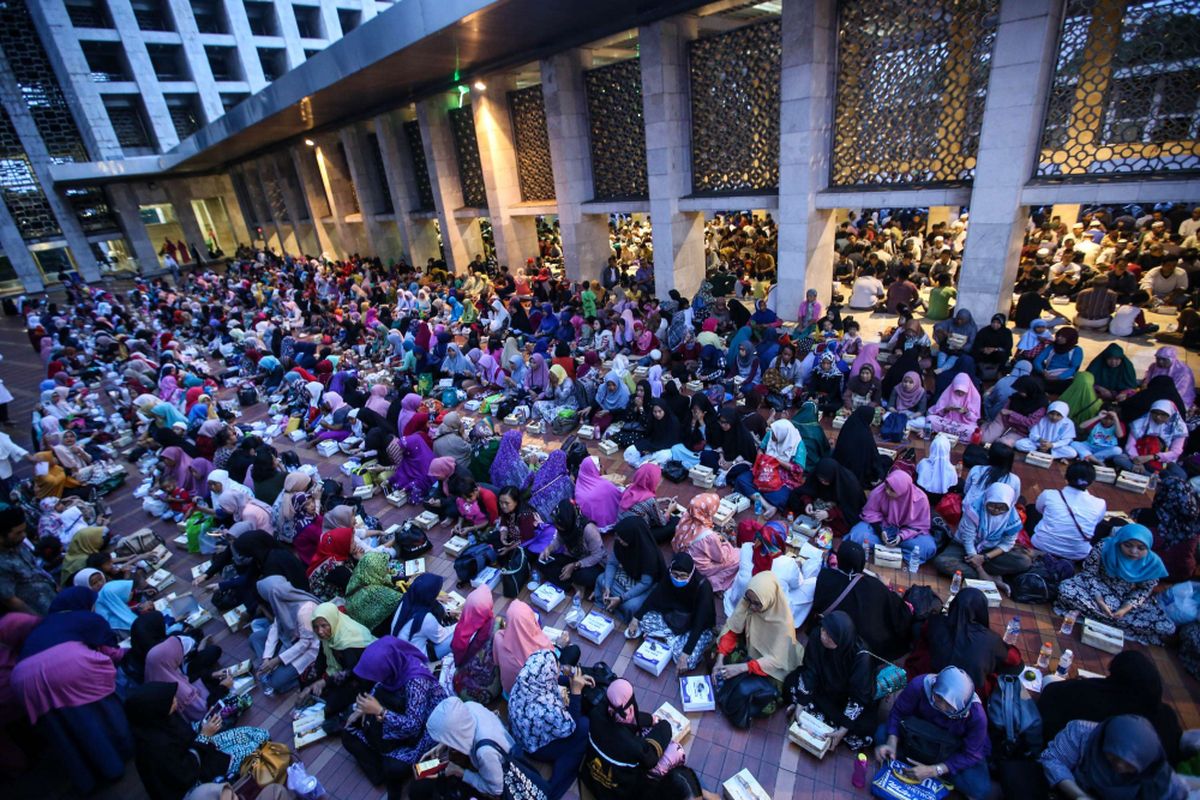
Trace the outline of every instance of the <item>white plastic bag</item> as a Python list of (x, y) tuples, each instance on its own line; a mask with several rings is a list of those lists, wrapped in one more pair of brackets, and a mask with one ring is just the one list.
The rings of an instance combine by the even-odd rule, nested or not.
[(325, 795), (325, 790), (316, 777), (309, 774), (303, 762), (295, 761), (287, 768), (287, 775), (286, 786), (302, 800), (315, 800)]
[(1177, 584), (1161, 594), (1159, 601), (1170, 619), (1178, 626), (1196, 621), (1200, 612), (1200, 596), (1196, 591), (1198, 584), (1194, 582), (1183, 582)]

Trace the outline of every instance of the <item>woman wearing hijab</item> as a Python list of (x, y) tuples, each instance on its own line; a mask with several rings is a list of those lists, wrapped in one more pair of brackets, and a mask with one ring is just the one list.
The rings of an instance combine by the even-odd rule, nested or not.
[(871, 427), (871, 423), (874, 417), (874, 409), (868, 406), (862, 406), (852, 411), (839, 433), (832, 454), (832, 458), (852, 473), (862, 487), (873, 486), (885, 475), (889, 466), (887, 459), (880, 456)]
[(596, 579), (593, 600), (624, 622), (628, 624), (646, 600), (654, 586), (666, 577), (666, 569), (661, 552), (651, 536), (648, 525), (640, 517), (630, 516), (621, 520), (614, 528), (613, 552), (608, 557), (604, 573)]
[(580, 511), (603, 531), (610, 529), (617, 521), (620, 511), (621, 489), (600, 474), (599, 459), (590, 455), (581, 462), (575, 485), (575, 501)]
[(138, 616), (130, 627), (130, 646), (120, 663), (120, 667), (132, 685), (139, 685), (145, 681), (145, 664), (147, 655), (152, 648), (167, 638), (166, 621), (162, 613), (155, 610), (150, 610)]
[(879, 405), (881, 401), (881, 386), (876, 369), (872, 364), (861, 364), (857, 358), (855, 364), (855, 374), (846, 381), (842, 397), (843, 407), (848, 410), (864, 405), (873, 406)]
[(9, 677), (13, 696), (54, 755), (56, 769), (67, 776), (79, 796), (90, 795), (98, 786), (121, 779), (126, 761), (133, 753), (133, 744), (129, 727), (116, 694), (116, 664), (125, 652), (117, 646), (116, 636), (104, 620), (90, 611), (95, 595), (91, 590), (74, 587), (59, 593), (46, 616), (27, 633)]
[[(1014, 393), (1014, 385), (1019, 378), (1032, 375), (1032, 366), (1030, 362), (1022, 360), (1016, 362), (1008, 375), (999, 379), (983, 399), (983, 419), (990, 423), (1006, 405)], [(987, 426), (984, 430), (986, 435)]]
[[(455, 458), (459, 469), (470, 473), (473, 450), (463, 435), (462, 418), (458, 412), (451, 411), (444, 416), (435, 433), (432, 445), (432, 453), (428, 458), (449, 456)], [(426, 476), (424, 487), (418, 482), (417, 487), (427, 491), (429, 481)], [(406, 441), (404, 445), (406, 449), (413, 443)], [(425, 456), (419, 455), (418, 462), (423, 460)], [(426, 472), (429, 461), (424, 461)], [(405, 439), (409, 438), (406, 432)]]
[(448, 748), (457, 756), (444, 772), (435, 778), (417, 780), (408, 786), (408, 797), (414, 800), (437, 800), (457, 791), (453, 796), (465, 797), (477, 793), (482, 796), (498, 797), (503, 795), (507, 757), (515, 743), (499, 717), (481, 704), (449, 696), (433, 709), (426, 728), (433, 741)]
[(314, 488), (314, 479), (307, 472), (289, 472), (284, 479), (282, 489), (273, 506), (274, 531), (278, 540), (287, 543), (292, 543), (303, 526), (298, 523), (304, 520), (297, 516), (296, 504), (293, 498), (305, 495)]
[(958, 373), (929, 410), (926, 418), (929, 428), (935, 433), (948, 433), (965, 442), (971, 439), (977, 428), (981, 413), (981, 402), (978, 390), (970, 377), (964, 373)]
[(1122, 347), (1116, 343), (1111, 343), (1087, 365), (1087, 372), (1094, 376), (1094, 390), (1101, 399), (1107, 401), (1122, 402), (1134, 394), (1139, 387), (1134, 365), (1126, 355)]
[(639, 710), (632, 684), (620, 677), (608, 686), (604, 701), (593, 707), (589, 716), (589, 747), (580, 770), (581, 782), (597, 800), (623, 800), (628, 797), (644, 797), (653, 795), (658, 782), (650, 773), (672, 745), (677, 751), (680, 747), (672, 742), (672, 729), (669, 721), (656, 719), (650, 713)]
[(150, 649), (145, 658), (145, 678), (146, 682), (165, 681), (175, 684), (177, 706), (182, 716), (190, 722), (197, 723), (202, 721), (211, 705), (226, 695), (232, 683), (222, 672), (214, 670), (221, 653), (220, 648), (212, 646), (199, 649), (195, 637), (185, 635), (171, 635)]
[(679, 420), (660, 399), (649, 399), (646, 403), (650, 411), (647, 422), (648, 428), (646, 435), (638, 439), (624, 451), (623, 457), (630, 466), (636, 467), (647, 461), (663, 464), (670, 460), (671, 448), (682, 441), (682, 434)]
[(856, 477), (833, 458), (827, 456), (820, 459), (813, 470), (808, 473), (806, 482), (793, 492), (789, 508), (811, 517), (833, 529), (836, 535), (843, 536), (860, 521), (865, 495)]
[(833, 413), (843, 406), (844, 400), (845, 379), (847, 368), (840, 362), (834, 349), (828, 348), (815, 357), (815, 365), (807, 380), (807, 395), (816, 402), (822, 413)]
[(824, 430), (820, 423), (819, 409), (813, 401), (807, 401), (802, 404), (800, 409), (791, 419), (794, 426), (800, 431), (805, 451), (805, 462), (803, 466), (806, 471), (811, 470), (819, 460), (831, 453), (831, 446)]
[(438, 600), (443, 581), (441, 576), (428, 572), (420, 575), (411, 583), (391, 621), (390, 629), (392, 636), (410, 643), (426, 655), (431, 662), (444, 657), (450, 652), (456, 626), (453, 619)]
[(322, 603), (316, 607), (312, 614), (313, 632), (321, 643), (321, 648), (311, 674), (322, 676), (319, 680), (308, 685), (306, 691), (311, 694), (322, 698), (326, 704), (326, 715), (328, 720), (341, 716), (354, 701), (358, 688), (357, 682), (352, 679), (352, 672), (365, 650), (376, 638), (369, 630), (341, 612), (334, 603)]
[(977, 326), (970, 311), (964, 308), (958, 308), (952, 318), (938, 323), (933, 328), (933, 338), (941, 350), (949, 352), (966, 353), (972, 352), (978, 331)]
[(1027, 571), (1031, 564), (1030, 555), (1023, 547), (1016, 547), (1016, 540), (1024, 525), (1015, 507), (1017, 495), (1012, 486), (996, 481), (975, 495), (976, 499), (969, 505), (964, 502), (962, 517), (954, 539), (933, 561), (939, 573), (950, 577), (960, 571), (965, 579), (993, 580)]
[(488, 704), (498, 699), (501, 693), (500, 673), (494, 652), (495, 635), (498, 627), (494, 612), (492, 594), (489, 586), (483, 585), (469, 593), (463, 606), (460, 618), (454, 628), (450, 649), (454, 663), (453, 688), (458, 697), (478, 703)]
[(730, 588), (737, 573), (739, 564), (739, 552), (726, 539), (713, 529), (713, 517), (719, 506), (720, 501), (717, 494), (705, 493), (694, 497), (678, 523), (670, 545), (675, 553), (685, 553), (691, 556), (699, 573), (709, 580), (715, 591), (724, 591)]
[(510, 692), (522, 667), (534, 653), (540, 650), (552, 650), (554, 646), (545, 635), (533, 611), (523, 600), (513, 600), (508, 606), (505, 612), (505, 625), (496, 630), (492, 649), (496, 664), (499, 669), (501, 685), (505, 693)]
[(614, 421), (625, 418), (625, 411), (629, 404), (630, 398), (630, 390), (621, 377), (614, 371), (608, 371), (596, 392), (595, 399), (587, 416), (591, 418), (598, 413), (607, 413)]
[(635, 516), (641, 519), (648, 525), (655, 542), (661, 544), (669, 541), (674, 534), (679, 518), (666, 513), (664, 506), (668, 506), (673, 502), (668, 498), (658, 498), (658, 492), (662, 482), (661, 468), (653, 462), (646, 462), (636, 469), (629, 484), (621, 494), (619, 502), (619, 518), (624, 519)]
[(219, 714), (209, 718), (196, 730), (177, 709), (177, 695), (174, 683), (158, 681), (133, 689), (125, 701), (125, 713), (132, 731), (138, 774), (151, 800), (182, 800), (199, 783), (216, 780), (229, 781), (238, 778), (241, 762), (269, 738), (268, 732), (260, 728), (240, 727), (225, 731), (221, 730), (222, 722)]
[(1076, 458), (1076, 452), (1072, 446), (1076, 433), (1075, 426), (1069, 417), (1070, 409), (1066, 403), (1060, 400), (1050, 403), (1045, 414), (1030, 428), (1028, 436), (1018, 439), (1013, 445), (1016, 450), (1027, 453), (1036, 451), (1050, 455), (1054, 458), (1070, 460)]
[(1178, 462), (1188, 438), (1188, 429), (1173, 403), (1167, 400), (1158, 400), (1152, 405), (1148, 414), (1135, 420), (1130, 424), (1124, 452), (1110, 460), (1114, 467), (1143, 474), (1161, 471), (1165, 465)]
[(359, 695), (352, 714), (341, 734), (342, 743), (369, 781), (376, 786), (386, 785), (389, 797), (399, 799), (404, 785), (411, 778), (413, 765), (434, 745), (427, 725), (435, 707), (448, 696), (431, 671), (424, 655), (409, 643), (390, 636), (385, 636), (368, 645), (353, 670), (355, 677), (374, 685), (370, 691)]
[(322, 532), (318, 541), (317, 549), (307, 569), (308, 590), (324, 602), (343, 595), (354, 570), (356, 559), (362, 555), (362, 547), (355, 538), (353, 526), (355, 513), (352, 507), (341, 505), (329, 509), (322, 517)]
[(958, 482), (958, 474), (950, 460), (953, 444), (949, 436), (939, 432), (930, 444), (927, 457), (918, 462), (916, 483), (930, 495), (942, 495), (951, 490)]
[(589, 720), (582, 710), (581, 690), (594, 682), (576, 668), (570, 678), (568, 699), (564, 700), (559, 683), (562, 672), (559, 660), (551, 650), (542, 648), (531, 653), (520, 668), (510, 691), (508, 705), (510, 730), (516, 743), (529, 758), (539, 762), (552, 764), (553, 770), (549, 783), (548, 800), (559, 800), (575, 781), (588, 747)]
[(1148, 529), (1139, 524), (1128, 524), (1117, 530), (1101, 543), (1093, 547), (1077, 574), (1060, 584), (1059, 595), (1054, 607), (1055, 613), (1061, 615), (1072, 610), (1123, 630), (1128, 638), (1142, 643), (1156, 645), (1175, 632), (1175, 626), (1160, 604), (1151, 600), (1155, 585), (1168, 574), (1159, 556), (1152, 552), (1153, 537)]
[(764, 468), (768, 466), (774, 467), (771, 488), (764, 481), (769, 479), (762, 472), (756, 481), (754, 469), (747, 465), (741, 465), (730, 469), (726, 481), (741, 493), (754, 501), (756, 513), (761, 513), (765, 519), (770, 519), (778, 510), (787, 508), (792, 490), (803, 483), (803, 465), (806, 460), (804, 441), (799, 431), (788, 419), (776, 419), (769, 427), (763, 448), (763, 458), (760, 462), (756, 455), (755, 466)]
[(276, 693), (285, 693), (316, 677), (313, 668), (322, 647), (313, 630), (312, 618), (320, 601), (316, 596), (290, 585), (280, 575), (260, 579), (256, 585), (259, 595), (272, 611), (274, 621), (255, 619), (251, 624), (250, 645), (259, 663), (256, 672)]
[(711, 583), (696, 570), (694, 560), (685, 553), (678, 553), (671, 559), (667, 580), (658, 582), (651, 590), (645, 601), (635, 613), (630, 633), (661, 641), (670, 651), (680, 674), (697, 668), (715, 639), (716, 620), (714, 595)]
[(243, 492), (232, 490), (227, 490), (220, 495), (217, 502), (217, 508), (226, 514), (234, 522), (246, 522), (252, 529), (268, 531), (273, 529), (271, 506)]
[(981, 698), (986, 701), (996, 684), (996, 674), (1016, 674), (1022, 665), (1021, 653), (1014, 647), (1005, 644), (1002, 638), (989, 627), (989, 611), (986, 596), (977, 589), (965, 587), (951, 600), (947, 613), (932, 616), (925, 624), (912, 653), (904, 664), (910, 674), (938, 672), (949, 666), (961, 668), (979, 689)]
[(916, 557), (922, 564), (934, 556), (937, 547), (930, 533), (931, 517), (928, 497), (913, 482), (911, 476), (901, 470), (894, 470), (871, 492), (863, 509), (860, 522), (852, 528), (848, 535), (850, 541), (877, 546), (881, 544), (900, 547), (906, 559)]
[[(713, 672), (719, 687), (729, 681), (739, 681), (750, 675), (765, 677), (781, 692), (786, 678), (801, 662), (803, 648), (796, 640), (794, 623), (788, 601), (772, 572), (762, 572), (752, 578), (744, 595), (727, 621), (717, 644), (718, 657)], [(776, 710), (779, 700), (774, 700), (759, 711), (762, 716), (768, 716)]]
[(599, 528), (582, 513), (572, 500), (564, 499), (555, 508), (551, 520), (556, 530), (555, 536), (539, 557), (543, 577), (565, 590), (575, 585), (589, 591), (594, 590), (597, 580), (603, 573), (606, 554)]
[(66, 550), (61, 569), (61, 586), (72, 585), (75, 577), (80, 571), (86, 568), (89, 557), (98, 553), (105, 547), (108, 539), (104, 528), (91, 526), (81, 528), (76, 532)]
[(809, 640), (801, 665), (791, 672), (784, 681), (784, 698), (797, 712), (806, 711), (821, 719), (835, 729), (830, 738), (832, 748), (843, 742), (853, 751), (871, 746), (875, 725), (875, 671), (873, 661), (848, 614), (839, 610), (822, 617), (819, 627), (820, 636)]
[(402, 599), (402, 595), (395, 587), (397, 579), (390, 566), (388, 554), (380, 552), (367, 552), (358, 561), (346, 586), (345, 595), (345, 609), (351, 618), (373, 632), (391, 619)]
[(1197, 544), (1200, 540), (1200, 495), (1177, 465), (1163, 470), (1150, 510), (1136, 517), (1141, 521), (1153, 527), (1155, 536), (1154, 551), (1160, 556), (1168, 573), (1167, 580), (1173, 582), (1186, 580), (1195, 572)]
[(734, 356), (728, 360), (726, 378), (731, 381), (735, 378), (739, 378), (738, 387), (742, 392), (748, 392), (760, 380), (760, 361), (755, 353), (755, 349), (749, 338), (745, 338), (736, 343), (731, 342), (730, 351)]
[(993, 379), (1011, 356), (1014, 344), (1012, 332), (1007, 326), (1007, 317), (1002, 314), (994, 314), (988, 326), (977, 332), (971, 351), (983, 378), (987, 380)]
[[(111, 580), (104, 583), (103, 587), (99, 590), (94, 610), (99, 615), (116, 631), (124, 633), (130, 630), (138, 615), (130, 606), (134, 584), (133, 580)], [(151, 607), (150, 602), (138, 606), (138, 611), (145, 611)]]
[(1083, 351), (1078, 345), (1078, 332), (1073, 327), (1065, 327), (1057, 330), (1054, 335), (1053, 344), (1039, 353), (1032, 361), (1035, 373), (1043, 377), (1047, 391), (1059, 395), (1067, 388), (1082, 365)]
[(532, 476), (529, 467), (521, 456), (523, 433), (522, 429), (510, 429), (502, 434), (500, 443), (490, 468), (491, 484), (501, 488), (511, 486), (521, 490), (526, 489)]
[(919, 421), (925, 416), (929, 394), (925, 390), (921, 376), (916, 371), (908, 371), (892, 390), (883, 407), (889, 412), (903, 414), (912, 422)]
[(187, 492), (194, 497), (202, 496), (205, 492), (207, 479), (213, 468), (211, 462), (203, 458), (193, 458), (189, 456), (179, 447), (167, 447), (158, 455), (168, 474), (174, 475), (175, 487)]
[(1075, 376), (1066, 390), (1061, 395), (1059, 399), (1067, 405), (1070, 411), (1069, 417), (1078, 429), (1083, 423), (1098, 415), (1103, 403), (1094, 389), (1094, 375), (1087, 371), (1079, 371)]
[[(439, 427), (433, 450), (421, 435), (413, 433), (391, 438), (386, 448), (387, 457), (395, 468), (388, 482), (393, 489), (406, 491), (412, 500), (423, 500), (433, 484), (428, 470), (439, 447), (448, 451), (457, 450), (456, 444), (450, 441), (450, 430), (444, 424)], [(452, 455), (451, 451), (437, 455)], [(469, 469), (469, 456), (466, 463)], [(447, 441), (439, 444), (445, 437)], [(410, 420), (410, 427), (414, 422)]]
[(1045, 783), (1037, 788), (1049, 786), (1062, 797), (1087, 797), (1101, 800), (1182, 800), (1188, 796), (1187, 784), (1172, 769), (1149, 721), (1140, 716), (1121, 715), (1098, 722), (1073, 720), (1051, 741), (1039, 759), (1044, 772)]
[(1026, 437), (1034, 425), (1046, 414), (1049, 401), (1046, 395), (1040, 378), (1030, 375), (1019, 377), (1012, 385), (1012, 391), (1005, 405), (997, 412), (997, 416), (981, 429), (981, 440), (986, 443), (1001, 442), (1011, 447), (1020, 439)]
[(1168, 346), (1159, 349), (1155, 354), (1154, 362), (1147, 370), (1142, 381), (1142, 387), (1147, 388), (1156, 377), (1167, 377), (1172, 381), (1186, 410), (1196, 403), (1195, 376), (1191, 368), (1179, 359), (1178, 352), (1174, 347)]
[(919, 675), (912, 679), (896, 699), (884, 728), (886, 739), (876, 747), (876, 758), (885, 763), (900, 756), (912, 760), (911, 749), (913, 744), (905, 734), (905, 720), (915, 720), (935, 727), (958, 746), (950, 748), (950, 754), (937, 763), (913, 765), (908, 771), (908, 777), (918, 780), (945, 777), (967, 800), (983, 800), (989, 796), (992, 787), (987, 764), (989, 745), (986, 712), (970, 677), (961, 669), (951, 666), (935, 674)]
[(411, 392), (404, 395), (399, 402), (395, 417), (393, 417), (392, 408), (397, 403), (393, 402), (389, 408), (388, 415), (389, 421), (393, 421), (397, 430), (402, 431), (406, 428), (414, 415), (420, 410), (422, 402), (421, 396)]

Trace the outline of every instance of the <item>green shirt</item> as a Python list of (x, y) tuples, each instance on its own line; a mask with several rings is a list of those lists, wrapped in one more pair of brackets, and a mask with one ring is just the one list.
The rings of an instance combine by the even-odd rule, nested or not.
[(950, 318), (950, 302), (956, 298), (958, 292), (952, 287), (934, 287), (930, 293), (927, 311), (927, 318), (936, 321), (944, 320)]
[(595, 293), (589, 289), (580, 294), (585, 318), (594, 318), (596, 315), (596, 303), (597, 299)]

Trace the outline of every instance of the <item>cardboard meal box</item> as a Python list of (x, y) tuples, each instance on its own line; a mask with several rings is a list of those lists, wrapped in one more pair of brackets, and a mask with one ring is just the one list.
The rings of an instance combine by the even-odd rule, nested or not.
[(200, 563), (192, 567), (190, 573), (193, 581), (194, 581), (204, 574), (211, 565), (211, 560)]
[(319, 442), (317, 446), (317, 451), (320, 456), (327, 458), (331, 457), (338, 452), (338, 444), (336, 441), (328, 440)]
[(653, 714), (659, 718), (668, 722), (672, 729), (672, 740), (679, 744), (690, 734), (691, 730), (690, 720), (670, 703), (664, 702)]
[(1052, 455), (1038, 451), (1026, 453), (1025, 462), (1031, 466), (1044, 469), (1048, 469), (1052, 464), (1054, 459)]
[(507, 414), (502, 420), (503, 423), (510, 426), (518, 426), (521, 424), (521, 420), (517, 416), (513, 414)]
[(767, 793), (748, 769), (743, 769), (722, 784), (724, 800), (772, 800), (771, 795)]
[(721, 504), (713, 516), (713, 523), (718, 528), (724, 528), (732, 525), (733, 518), (735, 513), (733, 507), (726, 504)]
[(989, 608), (996, 608), (1000, 606), (1001, 600), (1001, 595), (999, 590), (994, 582), (975, 579), (964, 579), (964, 586), (976, 589), (984, 594)]
[(465, 537), (455, 535), (444, 544), (444, 552), (451, 557), (458, 557), (469, 545), (469, 540)]
[(1116, 488), (1140, 494), (1144, 494), (1148, 490), (1150, 483), (1150, 476), (1140, 474), (1127, 470), (1120, 473), (1116, 478), (1114, 484)]
[(536, 421), (532, 421), (527, 424), (525, 428), (526, 432), (532, 435), (543, 435), (546, 430), (545, 422), (541, 420)]
[(1097, 649), (1113, 654), (1121, 652), (1124, 647), (1124, 634), (1122, 630), (1096, 621), (1086, 617), (1083, 623), (1082, 642)]
[(325, 702), (319, 702), (302, 710), (299, 715), (293, 718), (292, 724), (294, 740), (294, 747), (297, 749), (325, 738), (326, 734), (323, 728), (325, 720)]
[(1116, 471), (1112, 468), (1100, 465), (1095, 465), (1096, 482), (1111, 485), (1115, 483), (1117, 475)]
[(232, 678), (236, 679), (251, 673), (252, 667), (252, 659), (246, 659), (227, 668), (227, 674)]
[(150, 576), (146, 578), (147, 585), (160, 592), (164, 589), (174, 584), (177, 579), (175, 575), (163, 569), (156, 569)]
[(421, 557), (410, 559), (404, 562), (404, 573), (406, 579), (411, 579), (427, 571), (425, 558)]
[(563, 636), (564, 630), (562, 629), (550, 626), (543, 626), (542, 631), (552, 644), (558, 645), (557, 644)]
[(610, 456), (615, 454), (619, 449), (617, 444), (610, 439), (604, 439), (599, 442), (598, 447), (603, 454)]
[(478, 573), (476, 577), (472, 579), (471, 584), (474, 589), (486, 584), (493, 590), (499, 585), (501, 578), (501, 574), (499, 569), (495, 567), (487, 567)]
[(536, 607), (546, 612), (552, 612), (567, 599), (564, 591), (554, 584), (547, 582), (542, 584), (530, 594), (530, 603)]
[(223, 613), (222, 618), (231, 631), (237, 632), (244, 628), (248, 623), (248, 615), (246, 605), (240, 605)]
[(294, 443), (298, 443), (305, 440), (307, 433), (302, 429), (294, 429), (287, 434), (287, 437)]
[(461, 610), (465, 604), (465, 598), (459, 593), (453, 590), (449, 592), (439, 594), (438, 600), (446, 611), (453, 613)]
[(887, 800), (943, 800), (949, 793), (951, 787), (938, 778), (933, 777), (918, 781), (909, 778), (903, 773), (910, 764), (894, 760), (880, 768), (871, 782), (870, 796)]
[(385, 497), (386, 501), (395, 507), (402, 507), (408, 504), (408, 499), (406, 491), (402, 490), (398, 490), (388, 493)]
[(671, 661), (671, 651), (665, 644), (659, 641), (647, 638), (636, 650), (633, 657), (633, 661), (636, 666), (657, 676), (661, 675)]
[(235, 679), (229, 693), (233, 695), (239, 697), (250, 693), (256, 685), (253, 675), (246, 675)]
[(751, 500), (738, 492), (731, 492), (722, 499), (735, 507), (735, 514), (744, 512), (751, 509)]
[(589, 424), (581, 425), (577, 432), (578, 437), (581, 439), (585, 439), (594, 440), (598, 438), (598, 432), (595, 426)]
[(173, 542), (178, 545), (186, 548), (188, 544), (188, 538), (186, 534), (182, 534), (173, 538)]
[(710, 675), (694, 675), (679, 677), (679, 683), (682, 709), (686, 713), (693, 713), (715, 710), (715, 692)]
[(612, 632), (615, 626), (613, 620), (597, 611), (592, 610), (581, 621), (577, 629), (580, 636), (596, 645), (600, 645)]
[(903, 553), (899, 547), (890, 547), (883, 545), (875, 545), (873, 548), (873, 563), (877, 566), (895, 569), (902, 569), (904, 565)]
[(704, 383), (697, 380), (686, 382), (685, 387), (689, 391), (694, 393), (697, 392), (702, 392), (704, 389)]
[(831, 749), (832, 744), (830, 737), (834, 731), (832, 727), (806, 711), (802, 711), (789, 727), (787, 733), (789, 741), (799, 746), (819, 759), (823, 759)]
[(430, 511), (424, 511), (412, 519), (414, 525), (426, 532), (430, 531), (434, 527), (439, 523), (440, 517), (436, 514)]

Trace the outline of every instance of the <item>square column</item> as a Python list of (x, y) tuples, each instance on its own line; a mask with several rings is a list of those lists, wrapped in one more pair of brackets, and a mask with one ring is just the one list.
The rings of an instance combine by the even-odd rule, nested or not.
[(977, 320), (986, 320), (997, 311), (1008, 313), (1029, 209), (1021, 204), (1021, 190), (1032, 175), (1039, 155), (1044, 108), (1055, 56), (1063, 0), (1002, 0), (982, 122), (976, 169), (970, 203), (970, 217), (958, 289), (958, 307), (968, 308)]
[(338, 252), (334, 239), (335, 233), (331, 232), (329, 205), (319, 173), (316, 166), (312, 149), (305, 145), (291, 147), (290, 154), (294, 168), (300, 182), (319, 249), (317, 255), (324, 254), (334, 255)]
[(808, 288), (817, 288), (819, 301), (828, 306), (832, 289), (835, 222), (833, 210), (817, 209), (817, 194), (827, 188), (830, 164), (835, 72), (836, 0), (815, 0), (809, 3), (784, 3), (782, 14), (781, 94), (780, 123), (780, 180), (778, 216), (778, 287), (774, 296), (775, 311), (784, 319), (795, 320)]
[(195, 245), (202, 261), (206, 254), (205, 237), (201, 226), (195, 215), (191, 202), (191, 192), (185, 180), (170, 180), (164, 182), (167, 195), (170, 202), (174, 208), (184, 234), (184, 240), (187, 245)]
[(4, 202), (0, 200), (0, 245), (21, 282), (24, 291), (32, 293), (44, 291), (45, 287), (43, 275), (22, 237), (19, 228)]
[(680, 200), (692, 193), (687, 44), (697, 33), (696, 18), (679, 16), (639, 28), (640, 62), (642, 77), (650, 216), (653, 226), (654, 269), (656, 295), (663, 298), (673, 288), (690, 298), (700, 286), (705, 274), (704, 213), (680, 211)]
[(360, 228), (356, 229), (347, 218), (359, 212), (355, 208), (357, 202), (348, 168), (341, 158), (338, 145), (339, 140), (336, 134), (326, 134), (317, 138), (316, 153), (317, 165), (341, 244), (339, 255), (344, 256), (354, 252), (365, 253), (369, 249)]
[(298, 191), (289, 178), (289, 174), (294, 174), (294, 168), (289, 162), (290, 156), (282, 151), (266, 155), (261, 161), (263, 169), (272, 173), (280, 186), (286, 212), (295, 232), (296, 246), (300, 254), (317, 254), (323, 250), (320, 240), (320, 226), (312, 221), (302, 190)]
[(115, 183), (106, 188), (113, 209), (120, 221), (121, 227), (129, 241), (140, 273), (144, 275), (154, 275), (162, 271), (157, 251), (140, 216), (139, 204), (134, 188), (129, 184)]
[(441, 233), (446, 264), (452, 273), (464, 273), (468, 265), (476, 254), (483, 254), (477, 216), (458, 218), (455, 213), (464, 206), (458, 174), (457, 157), (447, 115), (446, 96), (440, 95), (416, 103), (417, 115), (436, 208), (436, 214)]
[(386, 263), (402, 256), (402, 249), (395, 225), (377, 220), (376, 215), (383, 207), (381, 193), (387, 190), (378, 183), (384, 177), (374, 175), (373, 164), (366, 151), (368, 146), (362, 126), (354, 125), (339, 132), (352, 182), (351, 189), (356, 192), (365, 232), (370, 245), (371, 253), (379, 257)]
[(411, 265), (423, 265), (431, 258), (440, 259), (437, 224), (432, 214), (419, 212), (417, 184), (409, 141), (402, 128), (402, 121), (394, 114), (386, 113), (374, 118), (375, 128), (385, 170), (386, 190), (390, 191), (396, 216), (402, 256)]
[(607, 215), (583, 213), (583, 204), (594, 197), (589, 145), (589, 128), (584, 81), (584, 53), (578, 49), (556, 55), (541, 62), (542, 91), (553, 170), (564, 261), (567, 275), (572, 281), (597, 280), (611, 253)]
[(483, 78), (486, 90), (472, 90), (471, 105), (498, 263), (515, 267), (538, 254), (536, 223), (533, 216), (513, 216), (513, 209), (522, 202), (516, 159), (515, 141), (507, 99), (508, 90), (515, 87), (511, 81), (495, 76)]

